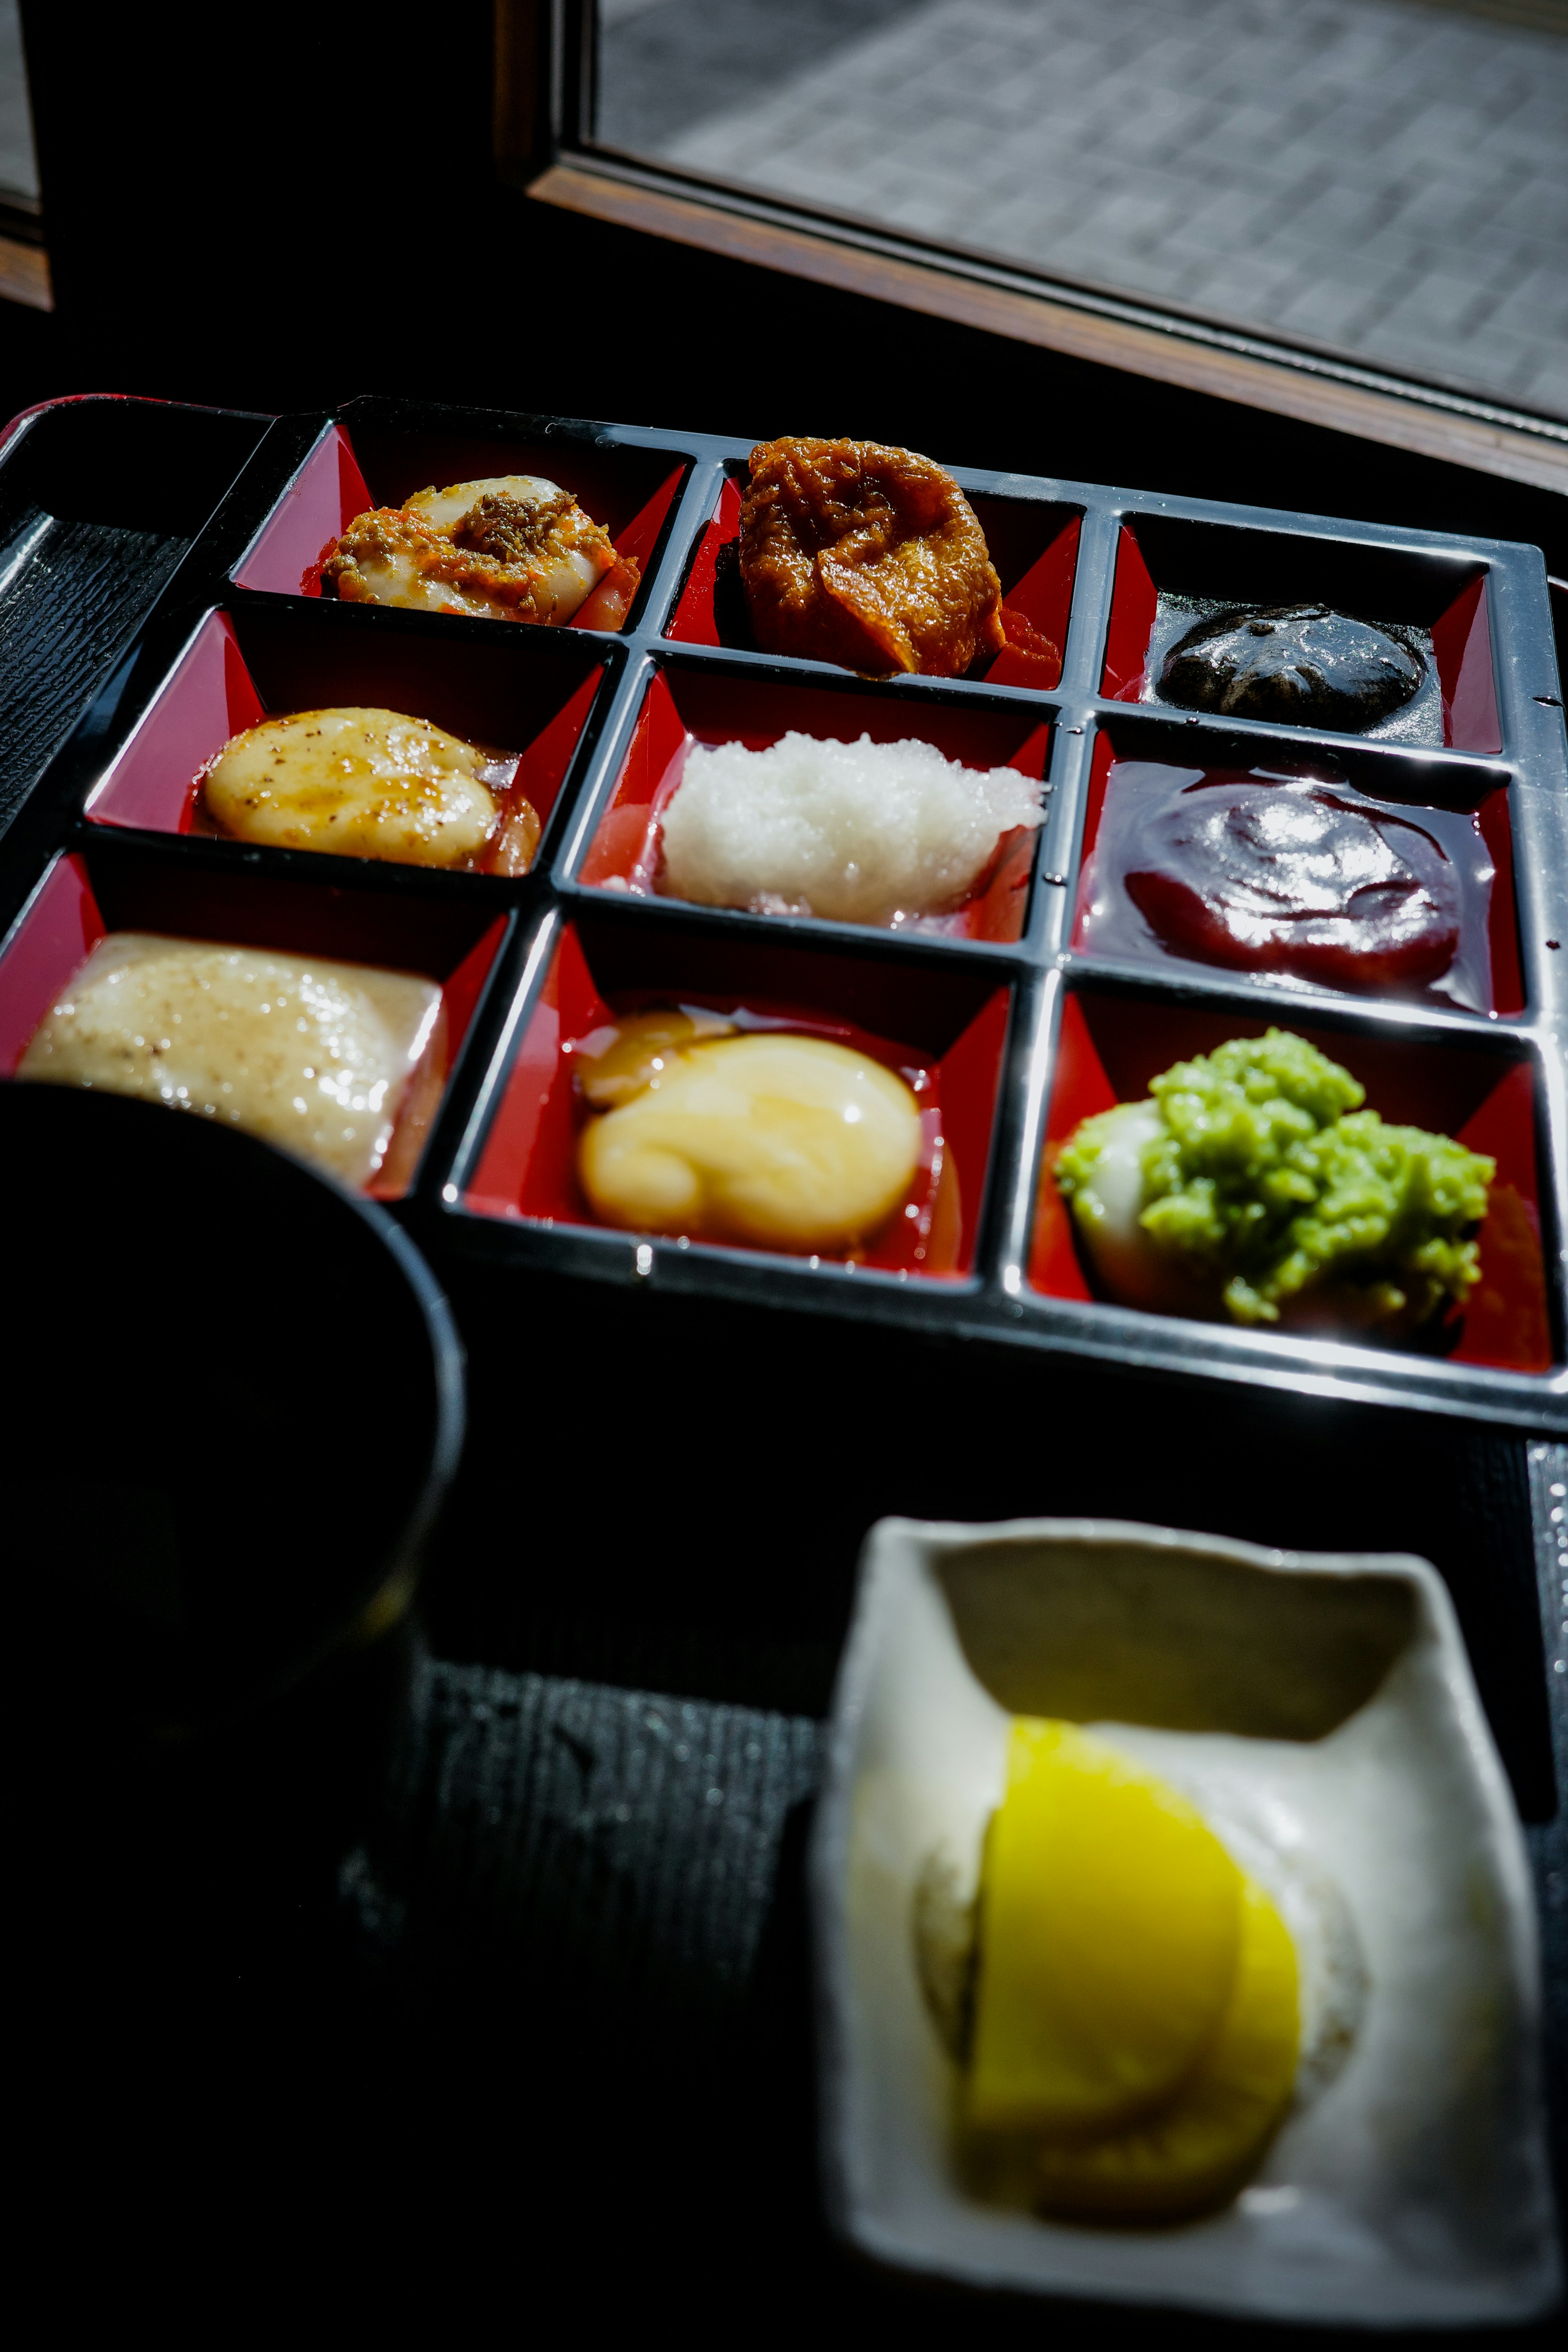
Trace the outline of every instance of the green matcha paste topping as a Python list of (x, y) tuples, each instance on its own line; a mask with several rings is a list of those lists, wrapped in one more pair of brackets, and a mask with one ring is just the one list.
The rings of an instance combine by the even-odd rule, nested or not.
[[(1496, 1162), (1446, 1138), (1384, 1121), (1363, 1107), (1365, 1090), (1348, 1072), (1297, 1035), (1270, 1029), (1262, 1039), (1232, 1039), (1207, 1055), (1180, 1063), (1151, 1081), (1160, 1122), (1141, 1150), (1143, 1187), (1139, 1225), (1157, 1251), (1187, 1275), (1223, 1285), (1223, 1305), (1236, 1322), (1250, 1325), (1278, 1322), (1283, 1307), (1318, 1304), (1352, 1326), (1415, 1329), (1449, 1301), (1462, 1305), (1479, 1276), (1477, 1228), (1484, 1217)], [(1128, 1105), (1083, 1121), (1062, 1150), (1054, 1172), (1086, 1232), (1103, 1213), (1094, 1195), (1094, 1171)]]

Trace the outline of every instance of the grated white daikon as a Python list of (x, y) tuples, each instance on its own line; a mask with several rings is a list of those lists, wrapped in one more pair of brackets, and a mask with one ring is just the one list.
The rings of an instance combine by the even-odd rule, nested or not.
[(664, 813), (661, 892), (698, 903), (808, 913), (833, 919), (888, 926), (899, 918), (943, 912), (962, 901), (984, 873), (1003, 834), (1042, 823), (1042, 786), (1011, 767), (980, 772), (947, 759), (924, 740), (844, 742), (792, 732), (760, 752), (736, 742), (691, 748), (679, 786)]

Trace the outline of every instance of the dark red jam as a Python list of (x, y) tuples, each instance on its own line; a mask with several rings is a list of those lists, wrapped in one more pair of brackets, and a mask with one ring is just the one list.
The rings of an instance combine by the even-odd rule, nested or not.
[(1145, 762), (1118, 762), (1110, 771), (1103, 814), (1087, 879), (1078, 944), (1111, 954), (1151, 946), (1207, 964), (1287, 977), (1340, 990), (1413, 993), (1433, 989), (1479, 1010), (1490, 1000), (1485, 924), (1492, 864), (1472, 814), (1380, 802), (1342, 782), (1300, 776), (1194, 772)]

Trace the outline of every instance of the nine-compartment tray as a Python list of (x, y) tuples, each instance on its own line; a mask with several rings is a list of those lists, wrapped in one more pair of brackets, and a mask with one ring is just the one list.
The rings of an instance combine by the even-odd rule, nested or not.
[[(1099, 1359), (1133, 1413), (1151, 1391), (1117, 1381), (1117, 1365), (1261, 1383), (1280, 1392), (1275, 1436), (1299, 1419), (1291, 1391), (1348, 1399), (1357, 1426), (1387, 1429), (1401, 1542), (1411, 1416), (1354, 1410), (1397, 1402), (1555, 1433), (1566, 1422), (1563, 1328), (1565, 756), (1540, 560), (1532, 550), (967, 473), (1013, 606), (1065, 655), (1058, 672), (890, 684), (761, 656), (748, 641), (731, 567), (744, 447), (708, 438), (377, 402), (274, 424), (170, 579), (127, 566), (137, 618), (101, 687), (0, 840), (0, 1002), (11, 1068), (44, 997), (103, 924), (146, 924), (414, 965), (441, 980), (461, 1050), (404, 1213), (470, 1305), (507, 1266), (588, 1276), (617, 1318), (668, 1293), (865, 1321), (879, 1349), (905, 1332), (996, 1342), (995, 1382), (1043, 1400), (1076, 1356)], [(1389, 1086), (1423, 1060), (1436, 1072), (1424, 1108), (1501, 1152), (1522, 1204), (1532, 1181), (1547, 1274), (1536, 1307), (1550, 1370), (1405, 1358), (1131, 1317), (1084, 1297), (1060, 1231), (1034, 1214), (1042, 1139), (1194, 1043), (1272, 1017), (1308, 1028)], [(504, 1168), (549, 1014), (573, 989), (784, 1002), (888, 1035), (937, 1069), (966, 1208), (955, 1271), (806, 1264), (601, 1232), (525, 1193), (532, 1155)], [(1227, 765), (1328, 746), (1352, 782), (1479, 812), (1500, 873), (1490, 1007), (1469, 1013), (1249, 986), (1220, 972), (1075, 949), (1083, 870), (1116, 757), (1141, 757), (1188, 726)], [(686, 740), (835, 728), (921, 734), (983, 765), (1010, 760), (1049, 782), (1048, 822), (980, 918), (942, 940), (696, 908), (628, 889), (654, 800)], [(1209, 594), (1215, 575), (1172, 567), (1220, 538), (1393, 553), (1426, 589), (1410, 608), (1438, 656), (1438, 740), (1405, 744), (1197, 721), (1142, 698), (1138, 667), (1110, 673), (1113, 609), (1134, 588), (1153, 638), (1162, 594)], [(519, 882), (251, 848), (208, 837), (192, 822), (195, 772), (226, 732), (265, 711), (335, 698), (385, 699), (518, 751), (546, 826), (533, 871)], [(525, 465), (568, 483), (644, 562), (629, 627), (616, 635), (343, 607), (319, 594), (320, 553), (362, 504), (463, 472)], [(1567, 1764), (1559, 1597), (1568, 1595), (1562, 1445), (1528, 1448), (1545, 1659), (1489, 1548), (1498, 1499), (1478, 1470), (1507, 1439), (1452, 1429), (1460, 1521), (1453, 1559), (1473, 1581), (1465, 1630), (1528, 1821), (1552, 1970), (1561, 1979), (1562, 1857), (1545, 1740)], [(1231, 1528), (1224, 1442), (1191, 1486), (1183, 1524)], [(437, 1639), (463, 1656), (494, 1654), (496, 1626), (475, 1634), (449, 1559)], [(1284, 593), (1293, 585), (1259, 561), (1236, 593)], [(1540, 1692), (1542, 1664), (1550, 1724), (1523, 1723), (1518, 1692)], [(816, 1334), (801, 1320), (787, 1360), (806, 1370)], [(655, 1687), (698, 1687), (659, 1654)], [(781, 1330), (776, 1313), (753, 1325), (759, 1351)], [(1103, 1481), (1105, 1461), (1050, 1470)], [(475, 1568), (493, 1610), (493, 1559)], [(932, 1507), (952, 1512), (951, 1472)]]
[[(1184, 1373), (1433, 1408), (1548, 1432), (1568, 1427), (1563, 1279), (1568, 1177), (1568, 772), (1543, 566), (1536, 550), (1016, 476), (957, 472), (986, 530), (1019, 644), (963, 680), (872, 680), (754, 647), (733, 563), (747, 447), (711, 437), (370, 399), (331, 416), (280, 419), (45, 776), (5, 853), (0, 1024), (11, 1069), (47, 996), (107, 921), (405, 962), (442, 979), (458, 1052), (405, 1209), (433, 1252)], [(1092, 1297), (1046, 1167), (1046, 1150), (1088, 1111), (1138, 1096), (1171, 1060), (1274, 1023), (1307, 1033), (1359, 1075), (1384, 1115), (1452, 1131), (1500, 1163), (1479, 1293), (1447, 1357), (1143, 1315)], [(914, 1249), (875, 1248), (867, 1263), (809, 1259), (611, 1231), (595, 1223), (574, 1183), (570, 1045), (612, 1009), (671, 1000), (836, 1023), (936, 1078), (963, 1228), (934, 1272)], [(1393, 801), (1476, 814), (1495, 866), (1485, 993), (1473, 1005), (1346, 993), (1083, 940), (1083, 871), (1122, 761), (1153, 759), (1216, 770), (1310, 766)], [(648, 888), (658, 814), (693, 740), (770, 742), (791, 727), (823, 736), (921, 737), (975, 767), (1011, 763), (1047, 784), (1046, 823), (1017, 840), (987, 891), (941, 935), (687, 905)], [(532, 870), (517, 881), (245, 845), (207, 836), (194, 814), (196, 771), (229, 734), (262, 714), (334, 701), (384, 702), (511, 751), (545, 827)], [(547, 473), (577, 495), (644, 572), (626, 626), (616, 634), (340, 604), (321, 592), (320, 560), (353, 515), (433, 481), (510, 471)], [(1416, 629), (1432, 650), (1432, 688), (1368, 738), (1194, 716), (1158, 700), (1148, 679), (1178, 622), (1209, 604), (1321, 597)]]

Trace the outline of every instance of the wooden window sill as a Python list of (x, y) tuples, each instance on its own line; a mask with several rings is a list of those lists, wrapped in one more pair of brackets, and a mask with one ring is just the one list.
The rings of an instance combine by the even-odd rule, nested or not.
[(1568, 493), (1568, 427), (1544, 426), (1539, 436), (1423, 401), (1418, 393), (1404, 397), (1186, 336), (1179, 330), (1146, 326), (872, 248), (573, 163), (558, 163), (527, 184), (531, 198), (592, 217), (1093, 362), (1562, 494)]
[(0, 235), (0, 299), (40, 310), (52, 311), (54, 303), (47, 256), (43, 247)]

